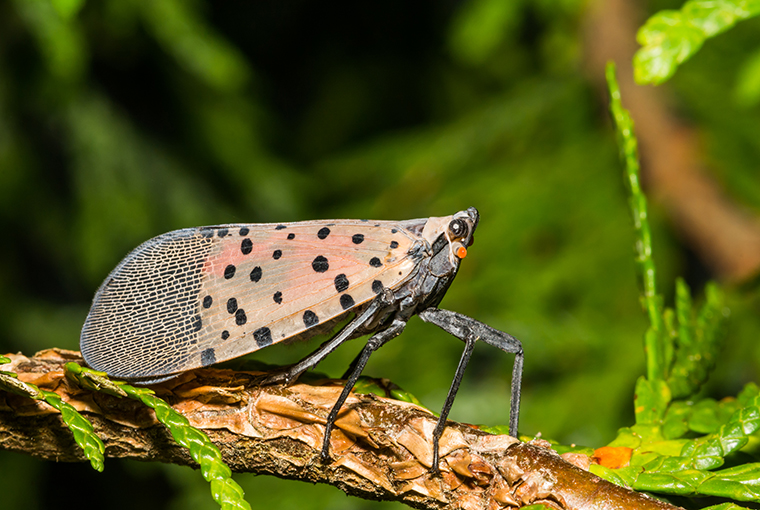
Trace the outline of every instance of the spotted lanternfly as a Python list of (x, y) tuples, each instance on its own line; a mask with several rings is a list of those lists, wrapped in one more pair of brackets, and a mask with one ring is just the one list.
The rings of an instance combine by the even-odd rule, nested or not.
[(238, 357), (285, 340), (308, 338), (331, 329), (350, 315), (354, 316), (337, 334), (300, 362), (270, 376), (265, 382), (292, 382), (346, 340), (371, 334), (364, 348), (348, 370), (346, 387), (328, 416), (322, 456), (328, 458), (330, 433), (338, 412), (374, 350), (401, 333), (410, 317), (415, 314), (451, 333), (466, 345), (434, 434), (434, 470), (438, 464), (438, 442), (476, 339), (482, 340), (516, 356), (513, 369), (510, 432), (516, 435), (523, 359), (521, 343), (513, 337), (461, 314), (437, 308), (471, 245), (480, 214), (474, 207), (451, 216), (401, 221), (332, 220), (276, 224), (233, 224), (172, 231), (147, 241), (128, 255), (111, 273), (98, 290), (81, 333), (80, 346), (87, 365), (115, 377), (145, 384), (163, 381), (182, 372)]

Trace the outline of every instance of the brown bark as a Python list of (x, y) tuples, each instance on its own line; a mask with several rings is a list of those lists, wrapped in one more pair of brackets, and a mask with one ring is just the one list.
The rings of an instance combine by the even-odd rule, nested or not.
[[(154, 387), (156, 393), (189, 419), (192, 425), (205, 431), (221, 451), (224, 461), (236, 472), (252, 472), (333, 485), (352, 495), (370, 499), (397, 500), (418, 508), (451, 509), (485, 509), (512, 508), (537, 503), (560, 509), (667, 509), (676, 508), (612, 484), (568, 462), (542, 444), (522, 443), (506, 435), (491, 435), (467, 425), (450, 422), (441, 440), (440, 475), (429, 472), (432, 459), (431, 434), (437, 420), (429, 411), (415, 405), (373, 395), (351, 395), (336, 425), (331, 444), (332, 463), (324, 464), (318, 460), (326, 416), (342, 387), (331, 380), (320, 385), (258, 386), (256, 382), (262, 374), (205, 368)], [(153, 411), (138, 402), (87, 391), (71, 385), (64, 376), (63, 365), (68, 361), (82, 362), (77, 352), (49, 350), (30, 358), (11, 354), (12, 363), (1, 368), (16, 372), (21, 380), (55, 392), (83, 413), (106, 445), (106, 457), (126, 457), (188, 465), (195, 465), (186, 451), (175, 444), (167, 430), (156, 421)], [(85, 460), (57, 413), (45, 403), (0, 391), (0, 445), (5, 449), (23, 452), (45, 459), (72, 462)]]
[(636, 85), (633, 78), (632, 58), (638, 48), (635, 37), (637, 29), (645, 19), (637, 3), (630, 0), (602, 0), (594, 2), (587, 18), (585, 53), (589, 75), (606, 97), (604, 67), (609, 59), (616, 62), (623, 103), (634, 119), (641, 149), (642, 173), (649, 195), (666, 208), (676, 229), (708, 268), (719, 278), (728, 282), (742, 282), (756, 275), (760, 269), (760, 221), (756, 215), (731, 201), (705, 170), (699, 138), (695, 130), (679, 120), (669, 107), (666, 88)]

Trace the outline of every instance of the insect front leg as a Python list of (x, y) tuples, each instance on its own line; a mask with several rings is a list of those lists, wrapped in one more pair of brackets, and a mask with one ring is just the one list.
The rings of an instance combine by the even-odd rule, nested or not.
[(340, 409), (345, 402), (350, 392), (361, 374), (367, 363), (371, 354), (383, 345), (400, 334), (406, 326), (406, 321), (399, 319), (395, 319), (391, 325), (386, 329), (375, 334), (369, 338), (366, 345), (352, 364), (354, 366), (346, 381), (344, 388), (327, 417), (321, 454), (321, 458), (323, 462), (329, 460), (329, 452), (331, 432)]
[(524, 356), (521, 342), (512, 336), (469, 317), (456, 312), (434, 308), (429, 308), (419, 313), (420, 318), (441, 328), (463, 341), (466, 345), (456, 373), (442, 410), (438, 423), (433, 433), (434, 449), (433, 469), (437, 469), (438, 453), (438, 442), (445, 426), (445, 422), (453, 402), (475, 342), (479, 339), (506, 352), (515, 354), (511, 387), (510, 418), (510, 435), (516, 438), (518, 426), (522, 376)]

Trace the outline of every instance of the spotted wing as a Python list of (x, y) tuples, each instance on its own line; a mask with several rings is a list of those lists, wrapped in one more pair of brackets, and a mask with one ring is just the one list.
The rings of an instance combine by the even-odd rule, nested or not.
[(308, 330), (333, 319), (370, 300), (385, 287), (395, 288), (413, 272), (416, 263), (408, 254), (417, 237), (394, 222), (371, 222), (343, 220), (328, 222), (306, 222), (277, 225), (271, 224), (228, 225), (170, 232), (144, 243), (124, 259), (99, 289), (83, 329), (80, 342), (83, 355), (90, 366), (121, 378), (154, 380), (180, 372), (236, 357), (298, 335), (308, 334)]

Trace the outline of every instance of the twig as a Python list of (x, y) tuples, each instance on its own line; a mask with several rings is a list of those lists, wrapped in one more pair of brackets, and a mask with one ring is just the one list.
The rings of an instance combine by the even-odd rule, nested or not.
[[(336, 425), (331, 442), (332, 463), (324, 464), (318, 462), (325, 417), (342, 387), (334, 381), (325, 381), (323, 385), (257, 386), (260, 373), (207, 369), (184, 374), (173, 381), (154, 386), (156, 393), (189, 419), (192, 425), (204, 430), (221, 451), (224, 461), (236, 472), (252, 472), (317, 483), (328, 483), (361, 498), (401, 501), (413, 507), (437, 509), (494, 509), (540, 503), (559, 509), (670, 509), (677, 508), (612, 484), (568, 462), (541, 444), (521, 443), (507, 435), (491, 435), (468, 425), (450, 422), (441, 439), (441, 476), (430, 473), (432, 450), (431, 436), (437, 418), (417, 405), (371, 395), (351, 395)], [(18, 373), (20, 379), (54, 391), (89, 418), (105, 445), (105, 457), (127, 457), (196, 466), (188, 454), (156, 420), (153, 411), (135, 401), (121, 399), (71, 386), (64, 377), (63, 366), (68, 361), (81, 361), (73, 351), (48, 350), (30, 358), (20, 355), (9, 355), (13, 363), (2, 368)], [(56, 461), (81, 461), (85, 459), (57, 414), (48, 404), (0, 391), (0, 444), (4, 448)]]

